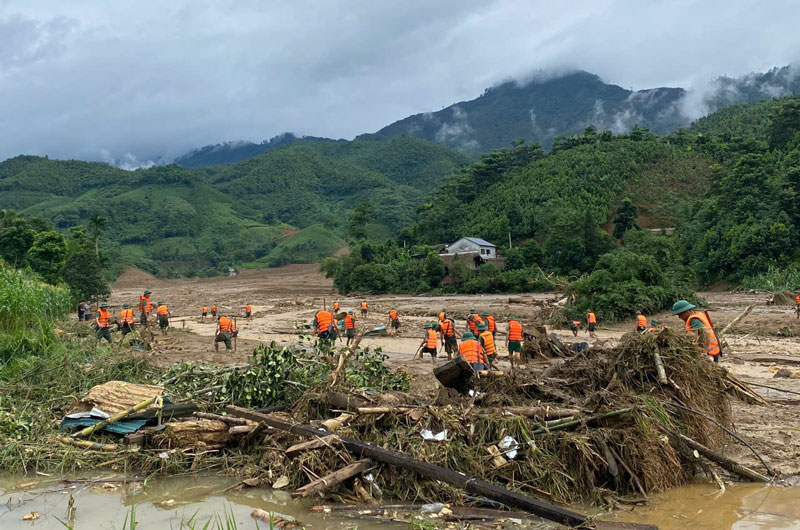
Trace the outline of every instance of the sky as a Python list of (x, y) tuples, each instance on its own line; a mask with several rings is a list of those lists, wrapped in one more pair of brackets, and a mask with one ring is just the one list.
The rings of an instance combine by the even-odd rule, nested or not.
[(458, 101), (472, 99), (499, 82), (574, 69), (587, 70), (625, 88), (641, 89), (659, 86), (679, 86), (700, 90), (718, 75), (736, 76), (800, 62), (800, 9), (796, 0), (572, 0), (568, 2), (499, 0), (328, 0), (256, 1), (164, 0), (160, 1), (0, 0), (0, 160), (21, 154), (106, 161), (128, 167), (167, 162), (193, 148), (227, 141), (246, 140), (259, 142), (282, 132), (349, 139), (415, 113), (438, 110)]

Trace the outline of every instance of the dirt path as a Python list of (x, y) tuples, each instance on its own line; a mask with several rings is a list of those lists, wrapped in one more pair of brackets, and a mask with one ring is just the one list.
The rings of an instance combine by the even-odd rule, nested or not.
[[(337, 296), (330, 281), (318, 274), (316, 265), (291, 265), (283, 268), (244, 272), (238, 276), (197, 279), (158, 280), (138, 271), (129, 270), (116, 282), (110, 301), (115, 308), (126, 302), (135, 304), (144, 288), (153, 290), (153, 300), (164, 300), (169, 306), (178, 329), (165, 339), (159, 338), (152, 359), (162, 366), (185, 360), (231, 364), (245, 361), (259, 342), (296, 340), (295, 325), (307, 324), (323, 303), (329, 308), (334, 300), (338, 300), (343, 310), (355, 310), (359, 328), (369, 329), (386, 324), (389, 309), (398, 309), (403, 325), (397, 337), (366, 337), (361, 345), (380, 346), (389, 358), (388, 364), (408, 372), (414, 389), (429, 391), (433, 385), (430, 359), (410, 361), (422, 338), (424, 323), (434, 319), (443, 307), (456, 316), (459, 332), (466, 325), (463, 319), (471, 308), (489, 311), (502, 322), (512, 315), (526, 321), (541, 308), (535, 303), (551, 299), (550, 294), (427, 296), (369, 296), (369, 315), (361, 320), (359, 309), (362, 298)], [(767, 294), (710, 292), (701, 294), (711, 305), (711, 316), (717, 329), (721, 329), (749, 305), (756, 304), (753, 312), (725, 336), (728, 345), (722, 364), (740, 379), (800, 393), (800, 321), (794, 318), (791, 306), (766, 306)], [(772, 403), (768, 407), (734, 401), (733, 410), (737, 431), (744, 436), (774, 469), (785, 475), (800, 474), (800, 395), (753, 387)], [(226, 314), (236, 316), (240, 334), (237, 351), (214, 353), (212, 340), (216, 323), (209, 317), (204, 323), (200, 318), (201, 306), (213, 304)], [(612, 345), (633, 328), (633, 322), (609, 325), (599, 322), (597, 341)], [(731, 455), (756, 468), (760, 465), (753, 455), (742, 446), (730, 444)], [(659, 320), (663, 326), (680, 329), (684, 324), (668, 313), (647, 316)], [(555, 330), (564, 342), (591, 341), (583, 330), (576, 339), (568, 329)], [(244, 320), (244, 306), (249, 303), (253, 309), (253, 319)], [(791, 378), (775, 378), (780, 368), (788, 368)]]

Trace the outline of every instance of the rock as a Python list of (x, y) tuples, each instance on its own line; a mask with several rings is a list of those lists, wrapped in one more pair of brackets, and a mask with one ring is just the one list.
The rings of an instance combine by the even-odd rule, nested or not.
[(777, 378), (791, 378), (793, 375), (793, 371), (787, 368), (781, 368), (775, 373), (774, 377)]

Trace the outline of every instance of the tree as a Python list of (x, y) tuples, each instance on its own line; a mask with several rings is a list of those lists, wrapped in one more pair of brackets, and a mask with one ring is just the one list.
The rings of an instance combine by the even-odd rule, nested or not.
[(782, 104), (773, 112), (771, 122), (769, 129), (769, 146), (775, 149), (780, 149), (786, 146), (800, 131), (800, 99), (790, 99)]
[(463, 262), (457, 254), (451, 262), (449, 269), (449, 275), (454, 286), (458, 288), (465, 284), (469, 279), (471, 275), (470, 270), (467, 265)]
[(624, 198), (618, 208), (614, 221), (614, 229), (613, 234), (615, 239), (622, 239), (624, 235), (628, 230), (641, 228), (637, 221), (638, 213), (638, 209), (629, 198)]
[(67, 258), (67, 246), (65, 238), (61, 233), (51, 230), (37, 233), (34, 237), (32, 245), (28, 251), (28, 257), (31, 267), (35, 271), (41, 275), (46, 281), (52, 284), (56, 284), (61, 280), (62, 271)]
[(446, 269), (443, 260), (434, 252), (430, 252), (426, 258), (424, 265), (425, 276), (431, 287), (437, 287), (446, 276)]
[(96, 255), (99, 256), (99, 235), (101, 228), (107, 227), (107, 219), (97, 214), (96, 214), (90, 218), (89, 222), (92, 227), (93, 231), (95, 250)]
[(33, 243), (35, 232), (31, 226), (21, 217), (15, 217), (10, 220), (9, 225), (4, 228), (0, 229), (0, 256), (9, 263), (15, 266), (23, 266), (29, 249)]
[(525, 267), (528, 267), (541, 264), (543, 259), (544, 254), (542, 248), (536, 240), (531, 238), (526, 241), (521, 247), (522, 257)]
[(375, 208), (369, 203), (364, 202), (358, 204), (349, 218), (348, 223), (348, 234), (353, 241), (363, 240), (367, 238), (367, 234), (365, 229), (366, 225), (375, 220), (376, 213)]

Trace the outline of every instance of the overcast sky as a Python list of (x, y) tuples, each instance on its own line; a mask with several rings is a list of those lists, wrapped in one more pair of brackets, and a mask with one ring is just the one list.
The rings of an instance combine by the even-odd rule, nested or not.
[(800, 7), (796, 0), (656, 0), (517, 1), (507, 0), (319, 0), (237, 1), (169, 0), (160, 1), (0, 0), (0, 160), (23, 153), (61, 158), (146, 160), (173, 157), (195, 147), (231, 140), (259, 141), (284, 131), (344, 139), (374, 131), (400, 118), (478, 96), (485, 88), (508, 78), (522, 78), (540, 70), (576, 68), (598, 73), (605, 81), (636, 89), (658, 86), (698, 86), (721, 74), (736, 76), (800, 61)]

